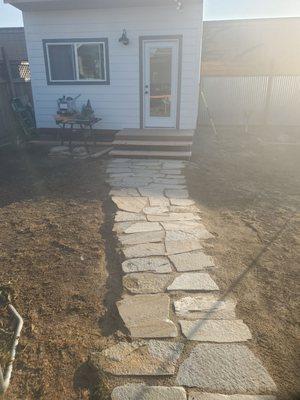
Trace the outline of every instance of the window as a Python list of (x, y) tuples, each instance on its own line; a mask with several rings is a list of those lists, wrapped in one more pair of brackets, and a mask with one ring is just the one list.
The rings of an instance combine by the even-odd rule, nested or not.
[(74, 39), (72, 40), (43, 40), (46, 67), (48, 84), (98, 84), (109, 85), (109, 71), (108, 48), (108, 39)]

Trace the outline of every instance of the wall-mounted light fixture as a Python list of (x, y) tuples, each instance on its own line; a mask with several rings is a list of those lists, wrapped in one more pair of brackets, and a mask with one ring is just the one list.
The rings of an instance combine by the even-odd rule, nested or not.
[(124, 28), (122, 35), (119, 39), (119, 42), (126, 46), (129, 44), (129, 38), (128, 38), (126, 30)]
[(174, 0), (175, 4), (176, 2), (177, 9), (178, 11), (182, 11), (182, 2), (177, 0)]

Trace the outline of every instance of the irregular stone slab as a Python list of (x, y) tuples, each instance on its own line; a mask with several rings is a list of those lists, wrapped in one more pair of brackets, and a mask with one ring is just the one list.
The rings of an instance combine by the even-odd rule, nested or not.
[(170, 204), (169, 199), (165, 197), (151, 197), (150, 196), (149, 201), (151, 207), (156, 207), (156, 206), (160, 207), (169, 206)]
[(148, 257), (146, 258), (139, 258), (128, 260), (122, 263), (122, 268), (124, 273), (145, 272), (151, 272), (160, 274), (172, 272), (172, 268), (169, 260), (165, 257)]
[(202, 246), (200, 240), (196, 239), (184, 240), (182, 239), (181, 241), (171, 240), (165, 240), (165, 243), (167, 254), (170, 255), (181, 253), (185, 253), (193, 251), (202, 249)]
[(130, 333), (133, 338), (160, 338), (177, 337), (177, 329), (174, 323), (169, 319), (170, 299), (167, 294), (150, 294), (146, 295), (126, 296), (123, 300), (116, 302), (119, 313)]
[(169, 214), (153, 215), (148, 215), (147, 217), (148, 221), (153, 222), (160, 222), (179, 221), (186, 221), (191, 220), (195, 221), (200, 219), (201, 218), (197, 215), (193, 213), (167, 213)]
[(181, 291), (179, 290), (188, 291), (215, 291), (219, 290), (217, 285), (210, 276), (209, 274), (205, 273), (185, 273), (175, 278), (173, 282), (167, 289), (169, 291)]
[(123, 279), (123, 286), (133, 294), (145, 294), (160, 293), (164, 292), (167, 286), (172, 282), (173, 278), (170, 274), (164, 274), (142, 273), (133, 273), (126, 275)]
[(195, 204), (195, 201), (190, 199), (174, 198), (170, 198), (170, 204), (176, 206), (190, 206)]
[(118, 197), (114, 196), (113, 198), (112, 196), (112, 201), (116, 204), (119, 209), (124, 211), (136, 213), (140, 213), (143, 209), (148, 203), (148, 199), (143, 197)]
[(204, 230), (199, 230), (195, 229), (194, 232), (187, 232), (179, 230), (171, 231), (167, 231), (166, 237), (166, 241), (175, 241), (194, 240), (203, 240), (211, 238), (212, 236), (208, 231)]
[(189, 197), (188, 191), (186, 190), (167, 189), (165, 192), (166, 196), (171, 199), (172, 198), (184, 199), (188, 199)]
[(185, 177), (177, 177), (173, 176), (170, 178), (156, 178), (154, 179), (154, 183), (169, 185), (170, 184), (176, 184), (174, 185), (180, 184), (184, 184), (185, 182)]
[(276, 385), (266, 370), (261, 364), (257, 358), (246, 346), (239, 344), (214, 344), (202, 343), (193, 348), (189, 357), (180, 366), (177, 378), (177, 384), (190, 387), (196, 387), (202, 390), (207, 390), (211, 392), (221, 392), (246, 394), (250, 392), (265, 393), (273, 393), (276, 389)]
[(200, 230), (205, 229), (204, 225), (201, 222), (197, 221), (188, 220), (186, 221), (175, 221), (163, 222), (161, 223), (165, 230), (178, 231), (188, 232), (191, 233), (195, 231), (196, 230)]
[(115, 388), (112, 393), (112, 400), (185, 400), (187, 399), (185, 390), (183, 388), (175, 387), (149, 386), (142, 384), (127, 384), (127, 385)]
[(187, 206), (177, 206), (171, 205), (170, 208), (170, 212), (183, 212), (181, 213), (187, 212), (200, 213), (200, 209), (195, 205)]
[(166, 376), (173, 375), (184, 345), (181, 343), (170, 342), (166, 341), (152, 340), (146, 341), (143, 340), (130, 343), (126, 342), (122, 342), (99, 353), (92, 354), (91, 359), (92, 363), (100, 370), (106, 372), (119, 376), (127, 375), (132, 376)]
[(142, 232), (130, 234), (125, 234), (121, 235), (120, 234), (118, 238), (123, 245), (129, 245), (142, 244), (149, 243), (162, 242), (164, 239), (165, 233), (162, 231), (155, 231), (153, 232)]
[(124, 230), (124, 233), (131, 233), (148, 232), (161, 231), (163, 230), (161, 225), (159, 223), (155, 222), (140, 222), (133, 224), (128, 227)]
[(151, 256), (158, 256), (165, 255), (165, 248), (164, 244), (160, 243), (147, 243), (143, 244), (140, 244), (132, 246), (126, 247), (122, 250), (126, 258), (137, 258)]
[(184, 320), (179, 321), (183, 334), (188, 340), (208, 342), (228, 343), (235, 342), (241, 342), (246, 341), (251, 339), (252, 337), (251, 333), (248, 327), (244, 324), (242, 320), (221, 320), (199, 319), (201, 320), (191, 321)]
[(188, 399), (191, 400), (276, 400), (276, 397), (271, 395), (243, 395), (239, 394), (233, 395), (215, 394), (211, 393), (207, 393), (191, 392)]
[(165, 206), (158, 206), (154, 207), (145, 207), (143, 210), (143, 211), (145, 214), (154, 215), (161, 214), (169, 212), (169, 208)]
[(211, 295), (203, 294), (202, 295), (193, 297), (184, 297), (174, 302), (174, 306), (176, 315), (182, 318), (193, 320), (196, 319), (224, 319), (226, 320), (235, 319), (235, 312), (236, 302), (232, 300), (227, 300), (221, 301), (216, 298), (213, 298)]
[(200, 251), (196, 252), (193, 252), (182, 254), (171, 255), (170, 258), (171, 261), (174, 265), (177, 270), (181, 272), (190, 271), (204, 270), (211, 267), (215, 266), (214, 262), (211, 256), (209, 256)]
[(132, 213), (123, 211), (119, 211), (116, 213), (115, 220), (117, 222), (136, 221), (146, 221), (146, 216), (138, 213)]
[[(179, 239), (176, 240), (182, 240), (185, 238), (188, 240), (198, 239), (203, 240), (205, 240), (213, 238), (213, 235), (210, 233), (204, 228), (199, 224), (199, 227), (195, 227), (192, 232), (190, 232), (186, 229), (185, 231), (186, 226), (182, 226), (182, 230), (178, 230), (177, 233), (169, 233), (170, 240), (172, 240), (174, 240), (176, 234)], [(172, 236), (174, 237), (171, 239), (171, 235)], [(170, 228), (170, 226), (167, 227)]]
[(126, 229), (130, 227), (130, 226), (134, 224), (134, 222), (132, 221), (128, 221), (126, 222), (116, 222), (113, 227), (113, 231), (119, 234), (122, 233), (124, 233)]
[(122, 189), (112, 189), (109, 194), (112, 198), (112, 196), (123, 197), (139, 197), (140, 195), (138, 191), (136, 189), (132, 188), (124, 188)]
[(156, 188), (143, 187), (145, 186), (139, 185), (141, 186), (137, 188), (142, 197), (158, 197), (160, 198), (164, 196), (164, 188), (160, 187), (161, 188), (154, 187)]

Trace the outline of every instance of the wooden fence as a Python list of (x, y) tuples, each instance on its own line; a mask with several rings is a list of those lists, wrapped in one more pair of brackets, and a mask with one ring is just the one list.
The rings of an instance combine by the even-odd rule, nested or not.
[(19, 128), (20, 129), (11, 106), (11, 100), (15, 97), (19, 97), (24, 99), (28, 99), (32, 103), (32, 95), (30, 77), (29, 66), (27, 62), (23, 60), (7, 60), (4, 49), (0, 48), (1, 53), (0, 68), (0, 146), (3, 146), (13, 142), (17, 136)]

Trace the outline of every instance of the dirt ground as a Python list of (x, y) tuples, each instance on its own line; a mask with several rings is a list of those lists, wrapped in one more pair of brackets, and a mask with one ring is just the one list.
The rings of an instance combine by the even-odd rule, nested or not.
[[(278, 386), (280, 393), (279, 400), (300, 399), (299, 304), (300, 226), (300, 152), (299, 129), (297, 144), (294, 135), (286, 136), (286, 129), (276, 130), (250, 129), (248, 134), (237, 128), (218, 128), (219, 135), (216, 139), (210, 128), (201, 128), (195, 140), (192, 163), (187, 169), (187, 173), (190, 193), (198, 202), (203, 211), (203, 220), (215, 237), (213, 246), (206, 249), (216, 258), (220, 267), (216, 273), (215, 278), (222, 290), (229, 294), (233, 292), (238, 301), (237, 314), (249, 326), (254, 340), (249, 344), (267, 368)], [(279, 142), (277, 138), (283, 138), (285, 144)]]
[(0, 155), (0, 261), (1, 269), (0, 284), (11, 282), (15, 292), (15, 303), (25, 322), (11, 385), (6, 400), (26, 400), (99, 399), (97, 380), (95, 374), (87, 364), (88, 356), (91, 350), (103, 348), (114, 339), (106, 336), (117, 329), (118, 320), (114, 311), (110, 312), (110, 304), (114, 300), (109, 292), (117, 293), (118, 279), (114, 282), (107, 282), (104, 231), (110, 229), (102, 211), (102, 205), (106, 200), (107, 188), (103, 181), (103, 169), (101, 161), (76, 161), (48, 159), (44, 148), (38, 148), (33, 151), (13, 152), (2, 149)]
[[(120, 338), (122, 328), (114, 304), (121, 293), (120, 266), (111, 232), (112, 205), (107, 196), (108, 189), (104, 182), (102, 160), (78, 161), (48, 159), (44, 149), (37, 148), (32, 151), (14, 152), (0, 151), (0, 261), (1, 269), (0, 284), (10, 281), (15, 289), (16, 306), (26, 320), (7, 400), (60, 400), (64, 399), (101, 400), (96, 372), (87, 365), (90, 350), (104, 348)], [(297, 343), (299, 336), (298, 299), (300, 231), (299, 227), (300, 169), (299, 145), (273, 143), (272, 132), (252, 130), (246, 135), (236, 128), (220, 129), (216, 139), (210, 129), (202, 128), (195, 140), (193, 159), (186, 171), (191, 196), (196, 199), (203, 211), (203, 220), (216, 238), (206, 250), (217, 258), (219, 266), (215, 278), (222, 290), (235, 295), (238, 301), (237, 315), (248, 324), (253, 334), (253, 341), (249, 344), (268, 369), (278, 386), (281, 400), (299, 399), (299, 353)]]

